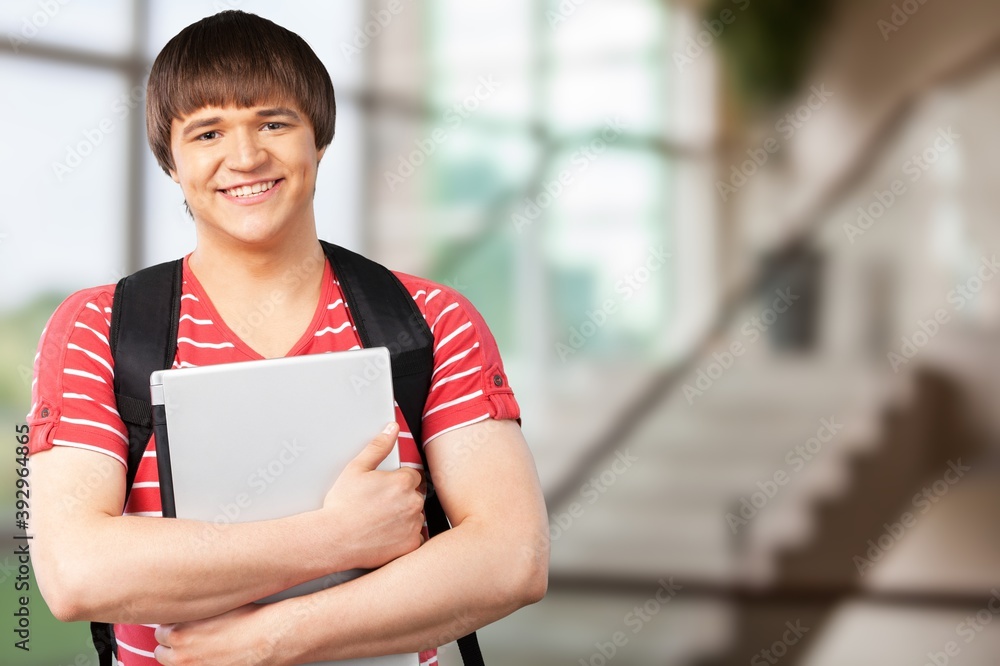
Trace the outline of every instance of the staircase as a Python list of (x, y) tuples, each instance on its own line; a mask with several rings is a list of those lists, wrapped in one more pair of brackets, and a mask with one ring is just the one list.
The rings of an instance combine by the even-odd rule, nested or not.
[[(868, 539), (878, 540), (886, 523), (898, 521), (916, 487), (947, 470), (947, 462), (966, 454), (964, 437), (952, 436), (959, 407), (955, 389), (939, 375), (925, 374), (904, 381), (871, 375), (871, 365), (817, 357), (776, 355), (763, 343), (731, 366), (704, 394), (690, 402), (679, 389), (671, 392), (636, 431), (601, 462), (573, 498), (549, 508), (552, 542), (550, 593), (544, 601), (480, 632), (490, 662), (501, 665), (604, 664), (695, 664), (713, 666), (744, 664), (796, 626), (820, 628), (839, 600), (839, 591), (853, 589), (861, 582), (853, 556), (866, 554)], [(793, 645), (779, 646), (788, 663), (797, 663), (819, 632), (809, 631)], [(657, 599), (657, 592), (670, 581), (683, 587), (669, 602)]]

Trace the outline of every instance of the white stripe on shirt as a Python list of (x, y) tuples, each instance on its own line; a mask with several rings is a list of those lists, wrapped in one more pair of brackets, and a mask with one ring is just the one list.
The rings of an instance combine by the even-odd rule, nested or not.
[(331, 327), (327, 327), (319, 331), (314, 334), (315, 337), (319, 337), (328, 333), (333, 333), (335, 334), (340, 332), (351, 325), (350, 321), (342, 323), (342, 325), (335, 329)]
[(100, 422), (84, 419), (72, 418), (64, 415), (61, 420), (61, 422), (79, 425), (83, 425), (100, 429), (113, 433), (120, 438), (123, 442), (128, 443), (128, 438), (116, 429), (109, 425)]
[(471, 400), (484, 394), (482, 390), (478, 390), (478, 391), (444, 403), (424, 413), (424, 417), (426, 417), (445, 408)]
[(434, 329), (444, 315), (453, 310), (459, 307), (459, 303), (455, 302), (443, 309), (434, 322), (430, 327), (431, 332), (433, 333)]
[(458, 335), (472, 326), (472, 322), (466, 322), (466, 323), (451, 333), (438, 344), (435, 348), (435, 352), (439, 351), (442, 347)]
[(83, 352), (87, 356), (103, 365), (109, 372), (113, 372), (113, 371), (109, 363), (100, 356), (73, 343), (69, 343), (66, 349)]
[(76, 376), (78, 376), (99, 381), (102, 383), (107, 384), (105, 380), (99, 376), (80, 370), (69, 368), (64, 368), (64, 373)]
[(453, 356), (439, 366), (433, 371), (432, 376), (437, 374), (438, 372), (451, 364), (460, 360), (466, 356), (473, 350), (479, 347), (479, 342), (476, 342), (468, 349)]
[(481, 416), (471, 420), (448, 427), (433, 435), (424, 442), (425, 448), (429, 442), (444, 434), (463, 427), (486, 420), (490, 418), (490, 414), (485, 414)]
[[(155, 656), (153, 652), (138, 649), (123, 642), (116, 637), (116, 642), (119, 647), (123, 648), (128, 651), (138, 655), (155, 659)], [(125, 514), (128, 515), (135, 515), (133, 514)]]
[(179, 337), (177, 341), (179, 344), (183, 342), (199, 348), (208, 348), (215, 349), (230, 348), (234, 347), (233, 343), (229, 342), (214, 343), (208, 342), (199, 342), (186, 337)]
[(431, 391), (435, 390), (439, 386), (449, 382), (475, 373), (482, 370), (482, 366), (477, 366), (469, 370), (444, 378), (433, 385), (430, 390)]
[(78, 321), (74, 323), (74, 327), (82, 328), (87, 330), (91, 332), (99, 338), (103, 343), (108, 344), (108, 339), (106, 336), (87, 325)]
[(106, 449), (87, 444), (58, 439), (54, 439), (53, 444), (89, 450), (104, 454), (114, 458), (127, 467), (125, 460), (118, 455)]

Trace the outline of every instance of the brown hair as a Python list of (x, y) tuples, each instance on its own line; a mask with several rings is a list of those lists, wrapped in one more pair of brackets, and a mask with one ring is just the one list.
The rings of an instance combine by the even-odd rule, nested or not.
[(336, 112), (334, 88), (326, 68), (305, 41), (296, 34), (266, 19), (241, 11), (229, 10), (203, 19), (185, 28), (167, 43), (154, 61), (148, 82), (146, 117), (149, 145), (160, 166), (167, 172), (174, 168), (170, 142), (172, 121), (208, 105), (247, 107), (291, 98), (310, 121), (314, 130), (317, 149), (327, 146), (333, 140)]

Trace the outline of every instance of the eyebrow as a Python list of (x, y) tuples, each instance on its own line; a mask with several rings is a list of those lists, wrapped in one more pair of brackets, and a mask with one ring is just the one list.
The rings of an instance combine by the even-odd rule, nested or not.
[(276, 107), (274, 108), (263, 109), (257, 112), (256, 116), (263, 118), (267, 118), (283, 116), (288, 117), (299, 122), (301, 119), (298, 113), (291, 109), (286, 107)]
[(193, 132), (204, 127), (217, 124), (222, 121), (222, 117), (212, 117), (192, 121), (185, 126), (182, 133), (182, 137), (187, 137)]
[[(255, 115), (259, 118), (287, 117), (296, 121), (301, 121), (299, 114), (290, 108), (284, 107), (276, 107), (259, 110)], [(182, 132), (182, 136), (186, 137), (196, 131), (205, 127), (221, 123), (223, 118), (216, 116), (214, 117), (204, 118), (192, 121), (185, 126)]]

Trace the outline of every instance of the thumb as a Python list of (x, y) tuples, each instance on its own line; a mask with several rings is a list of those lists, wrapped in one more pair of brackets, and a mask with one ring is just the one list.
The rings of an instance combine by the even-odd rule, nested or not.
[(389, 454), (396, 441), (400, 426), (394, 422), (390, 422), (376, 437), (372, 439), (354, 459), (351, 464), (358, 466), (367, 471), (374, 470)]

